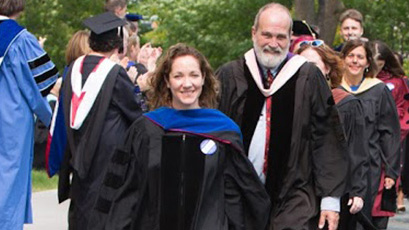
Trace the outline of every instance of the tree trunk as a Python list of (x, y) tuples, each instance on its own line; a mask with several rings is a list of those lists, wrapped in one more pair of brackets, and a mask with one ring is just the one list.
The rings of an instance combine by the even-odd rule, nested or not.
[(311, 24), (315, 24), (315, 6), (314, 1), (316, 0), (296, 0), (294, 1), (295, 19), (298, 20), (303, 20), (307, 21), (307, 23)]
[(340, 14), (342, 13), (345, 8), (341, 0), (318, 0), (318, 12), (315, 11), (314, 0), (295, 0), (295, 15), (297, 19), (302, 19), (306, 20), (310, 24), (319, 26), (319, 34), (321, 39), (331, 46), (334, 40)]

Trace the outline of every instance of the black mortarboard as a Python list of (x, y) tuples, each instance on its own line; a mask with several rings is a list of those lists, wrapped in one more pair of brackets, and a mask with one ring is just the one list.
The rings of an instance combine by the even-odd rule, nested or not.
[(318, 36), (318, 33), (304, 20), (294, 20), (293, 23), (293, 28), (292, 30), (294, 35), (309, 35), (315, 38), (319, 37)]
[(126, 24), (126, 22), (111, 12), (107, 12), (85, 19), (83, 22), (84, 25), (91, 30), (92, 33), (99, 35), (106, 32), (117, 29), (117, 28), (122, 26)]

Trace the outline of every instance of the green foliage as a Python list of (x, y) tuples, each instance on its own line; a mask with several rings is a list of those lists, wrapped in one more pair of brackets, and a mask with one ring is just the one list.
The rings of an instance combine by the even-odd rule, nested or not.
[(81, 0), (27, 0), (25, 10), (19, 21), (24, 26), (37, 37), (43, 36), (47, 37), (44, 48), (47, 52), (60, 71), (62, 71), (65, 65), (65, 47), (71, 37), (77, 30), (84, 29), (82, 25), (82, 20), (93, 15), (103, 12), (103, 5), (104, 1), (98, 0), (89, 0), (85, 1)]
[(58, 184), (58, 176), (55, 176), (49, 179), (47, 173), (43, 170), (32, 170), (32, 189), (34, 192), (41, 191), (45, 190), (56, 189)]
[(406, 76), (408, 76), (409, 74), (409, 60), (407, 59), (405, 59), (403, 63), (403, 68), (405, 72)]
[(409, 10), (409, 1), (403, 0), (370, 0), (366, 1), (350, 0), (344, 0), (345, 6), (348, 8), (354, 8), (360, 11), (364, 16), (364, 27), (365, 31), (364, 36), (368, 37), (371, 40), (381, 40), (385, 42), (393, 49), (403, 54), (407, 57), (409, 48), (409, 16), (407, 13)]
[[(259, 8), (270, 1), (266, 0), (227, 0), (223, 1), (211, 0), (177, 0), (173, 1), (165, 0), (156, 0), (152, 1), (140, 1), (138, 12), (144, 15), (158, 15), (160, 20), (158, 29), (143, 36), (157, 45), (161, 46), (165, 49), (174, 44), (181, 42), (195, 47), (203, 53), (209, 60), (212, 66), (215, 68), (242, 55), (246, 51), (252, 47), (251, 30), (254, 18)], [(287, 3), (290, 1), (281, 1)]]
[[(215, 69), (224, 63), (235, 59), (252, 47), (251, 30), (254, 18), (259, 8), (270, 1), (266, 0), (141, 0), (129, 0), (128, 12), (136, 12), (146, 16), (159, 15), (159, 28), (153, 31), (145, 33), (141, 37), (142, 42), (150, 41), (155, 45), (159, 45), (166, 49), (170, 46), (179, 42), (183, 42), (193, 46), (203, 52)], [(65, 64), (64, 56), (66, 44), (71, 36), (79, 29), (83, 29), (82, 20), (90, 16), (103, 12), (104, 0), (27, 0), (25, 13), (19, 21), (31, 32), (37, 36), (46, 36), (45, 49), (61, 71)], [(348, 8), (356, 8), (364, 14), (365, 20), (365, 36), (372, 40), (379, 39), (388, 43), (392, 49), (399, 51), (407, 58), (409, 47), (409, 1), (403, 0), (343, 0), (344, 5)], [(279, 2), (291, 8), (295, 2), (290, 0), (274, 1)], [(339, 38), (334, 41), (341, 42)], [(320, 2), (316, 0), (316, 4)]]

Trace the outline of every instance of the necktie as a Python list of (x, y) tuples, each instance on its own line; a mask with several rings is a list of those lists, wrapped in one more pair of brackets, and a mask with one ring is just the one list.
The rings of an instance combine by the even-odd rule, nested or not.
[(267, 72), (267, 78), (266, 78), (264, 86), (266, 90), (267, 89), (270, 88), (270, 87), (272, 84), (274, 80), (273, 76), (270, 69), (268, 69)]
[[(264, 163), (263, 172), (267, 177), (268, 160), (270, 143), (270, 139), (271, 131), (270, 132), (271, 126), (271, 117), (272, 101), (272, 97), (270, 96), (266, 98), (266, 135), (265, 144)], [(272, 75), (270, 70), (267, 70), (267, 78), (265, 82), (265, 89), (269, 89), (274, 80), (273, 75)]]

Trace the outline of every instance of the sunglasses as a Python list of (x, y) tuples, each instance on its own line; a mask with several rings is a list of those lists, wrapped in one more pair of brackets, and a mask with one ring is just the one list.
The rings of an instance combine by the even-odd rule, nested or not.
[(305, 40), (301, 42), (300, 43), (300, 47), (302, 47), (306, 45), (312, 46), (314, 47), (318, 47), (323, 45), (324, 43), (324, 41), (322, 40), (317, 40), (309, 41)]

